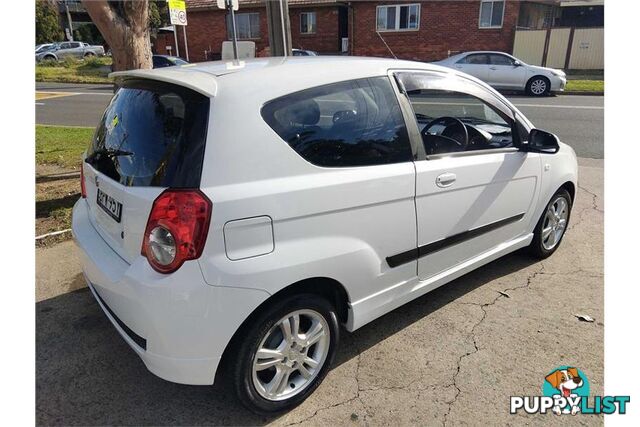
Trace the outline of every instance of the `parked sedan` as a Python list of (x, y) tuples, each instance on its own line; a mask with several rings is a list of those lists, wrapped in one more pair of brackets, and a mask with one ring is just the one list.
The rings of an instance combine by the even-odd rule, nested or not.
[(537, 258), (550, 257), (559, 246), (567, 228), (578, 183), (576, 153), (554, 135), (535, 128), (517, 108), (495, 90), (471, 76), (431, 64), (376, 58), (326, 57), (320, 62), (291, 57), (246, 59), (240, 65), (224, 61), (164, 69), (123, 71), (112, 74), (119, 88), (102, 117), (81, 165), (81, 195), (73, 210), (72, 228), (89, 288), (110, 322), (153, 374), (175, 383), (208, 385), (221, 379), (229, 380), (242, 403), (258, 413), (274, 413), (298, 405), (314, 391), (326, 375), (338, 349), (341, 327), (352, 332), (394, 309), (489, 262), (524, 247)]
[(36, 61), (47, 60), (60, 60), (69, 57), (80, 59), (96, 56), (105, 56), (104, 47), (97, 45), (89, 45), (88, 43), (80, 42), (62, 42), (60, 43), (55, 43), (44, 50), (37, 52), (35, 57)]
[(153, 68), (161, 68), (179, 65), (184, 65), (189, 63), (181, 58), (173, 56), (165, 55), (153, 55), (152, 58)]
[(518, 59), (504, 52), (486, 51), (475, 51), (462, 53), (437, 62), (436, 64), (459, 70), (478, 78), (497, 89), (523, 91), (534, 96), (544, 96), (550, 93), (564, 91), (566, 84), (566, 74), (561, 70), (551, 68), (529, 65)]

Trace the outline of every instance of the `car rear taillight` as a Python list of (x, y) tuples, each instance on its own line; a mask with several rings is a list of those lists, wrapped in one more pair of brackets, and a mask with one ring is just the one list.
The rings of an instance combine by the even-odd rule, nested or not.
[(188, 189), (169, 189), (160, 194), (154, 202), (147, 224), (144, 235), (141, 253), (147, 258), (151, 266), (160, 273), (170, 273), (175, 271), (187, 260), (199, 258), (203, 250), (208, 231), (212, 208), (212, 203), (201, 191)]
[(82, 198), (86, 198), (87, 197), (85, 184), (84, 175), (84, 165), (83, 167), (84, 162), (82, 162), (81, 165), (81, 196)]

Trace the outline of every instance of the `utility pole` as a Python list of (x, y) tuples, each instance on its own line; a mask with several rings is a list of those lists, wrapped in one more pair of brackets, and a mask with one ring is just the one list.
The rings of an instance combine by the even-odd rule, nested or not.
[(289, 16), (288, 0), (266, 0), (267, 18), (269, 33), (271, 56), (291, 56), (292, 52), (291, 41), (291, 34)]
[(69, 32), (70, 41), (74, 41), (73, 34), (73, 24), (68, 6), (68, 4), (67, 0), (65, 0), (64, 3), (67, 18), (68, 22)]

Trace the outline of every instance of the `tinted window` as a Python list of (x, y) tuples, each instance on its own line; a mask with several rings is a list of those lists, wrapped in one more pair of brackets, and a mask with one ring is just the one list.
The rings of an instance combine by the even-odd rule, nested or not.
[(199, 187), (204, 152), (209, 106), (208, 98), (190, 90), (178, 86), (148, 81), (127, 82), (117, 91), (102, 117), (87, 153), (87, 162), (104, 174), (126, 186)]
[(411, 161), (412, 153), (401, 111), (388, 77), (376, 77), (332, 84), (306, 90), (282, 97), (267, 103), (262, 110), (262, 115), (266, 122), (301, 156), (315, 165), (337, 167), (375, 165)]
[(489, 55), (483, 54), (473, 54), (467, 56), (458, 62), (461, 63), (465, 63), (469, 64), (482, 65), (487, 64), (489, 63), (488, 56)]
[[(409, 92), (409, 96), (422, 136), (425, 150), (428, 155), (465, 151), (483, 150), (509, 147), (513, 145), (512, 130), (512, 120), (502, 114), (482, 100), (466, 93), (442, 90), (414, 90)], [(465, 142), (464, 132), (460, 123), (450, 120), (444, 121), (439, 119), (444, 117), (457, 119), (465, 126), (468, 137)]]
[(513, 61), (511, 58), (504, 55), (492, 54), (490, 57), (491, 64), (496, 65), (500, 65), (511, 66), (513, 65)]

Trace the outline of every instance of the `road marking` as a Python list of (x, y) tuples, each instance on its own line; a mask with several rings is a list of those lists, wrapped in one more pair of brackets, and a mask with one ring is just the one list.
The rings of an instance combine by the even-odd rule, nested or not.
[(554, 108), (577, 109), (585, 109), (604, 110), (604, 106), (586, 106), (564, 105), (556, 105), (536, 104), (512, 104), (518, 107), (522, 107), (543, 108)]
[(37, 102), (35, 104), (36, 106), (40, 106), (45, 105), (45, 103)]
[[(602, 110), (605, 108), (602, 106), (586, 106), (564, 105), (533, 104), (513, 104), (514, 106), (519, 107), (544, 108), (576, 109), (587, 109)], [(442, 102), (411, 101), (412, 104), (421, 105), (440, 105), (463, 106), (479, 106), (483, 104), (478, 103), (464, 103)]]
[(69, 96), (75, 95), (75, 93), (69, 92), (42, 92), (36, 91), (35, 96), (36, 94), (36, 101), (41, 100), (55, 98)]

